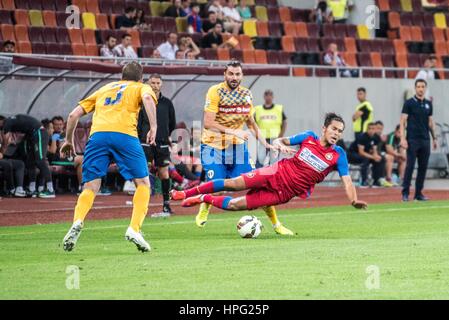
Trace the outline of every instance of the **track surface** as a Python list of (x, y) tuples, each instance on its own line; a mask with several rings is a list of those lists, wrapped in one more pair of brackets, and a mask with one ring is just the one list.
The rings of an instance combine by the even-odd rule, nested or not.
[[(13, 226), (67, 222), (71, 221), (73, 216), (73, 211), (77, 198), (75, 195), (61, 195), (54, 199), (31, 199), (3, 198), (0, 202), (0, 226)], [(111, 196), (105, 197), (97, 197), (93, 208), (87, 219), (93, 219), (97, 220), (106, 219), (127, 218), (131, 217), (132, 207), (126, 203), (132, 200), (133, 197), (118, 193)], [(311, 199), (303, 200), (296, 198), (284, 205), (278, 207), (279, 209), (345, 205), (349, 204), (342, 188), (336, 187), (317, 187), (312, 195)], [(370, 204), (381, 203), (389, 203), (400, 202), (401, 196), (399, 188), (391, 189), (358, 189), (359, 199), (366, 201)], [(449, 200), (449, 193), (447, 190), (434, 190), (425, 192), (427, 196), (434, 200)], [(183, 215), (196, 214), (197, 208), (181, 208), (178, 203), (172, 203), (172, 208), (176, 214)], [(149, 214), (161, 211), (162, 198), (159, 195), (151, 198)], [(224, 212), (222, 211), (214, 208), (214, 212)]]

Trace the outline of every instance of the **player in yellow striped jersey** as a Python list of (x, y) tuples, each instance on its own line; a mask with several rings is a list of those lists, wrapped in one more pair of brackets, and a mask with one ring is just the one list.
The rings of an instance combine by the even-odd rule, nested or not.
[[(204, 126), (201, 150), (201, 159), (207, 180), (234, 178), (251, 171), (255, 168), (250, 159), (247, 147), (247, 141), (250, 133), (244, 130), (245, 123), (249, 129), (266, 149), (276, 149), (265, 141), (253, 117), (254, 111), (253, 98), (250, 90), (242, 86), (243, 71), (240, 62), (234, 60), (226, 65), (223, 82), (210, 88), (207, 94), (204, 112)], [(279, 221), (274, 207), (265, 207), (265, 211), (272, 223), (276, 233), (284, 235), (293, 235), (293, 232), (284, 227)], [(211, 205), (202, 204), (196, 219), (197, 227), (205, 227)]]

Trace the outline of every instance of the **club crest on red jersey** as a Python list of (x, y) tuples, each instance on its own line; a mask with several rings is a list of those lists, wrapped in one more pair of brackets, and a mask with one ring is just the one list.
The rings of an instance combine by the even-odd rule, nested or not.
[(331, 153), (327, 153), (325, 156), (325, 158), (329, 161), (331, 161), (333, 158), (333, 154)]

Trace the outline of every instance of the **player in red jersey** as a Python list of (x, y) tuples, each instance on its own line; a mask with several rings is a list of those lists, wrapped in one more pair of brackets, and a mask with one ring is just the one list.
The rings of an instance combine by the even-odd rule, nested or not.
[[(310, 130), (292, 137), (279, 138), (275, 143), (280, 151), (284, 153), (296, 153), (292, 158), (282, 160), (271, 166), (259, 169), (232, 179), (218, 179), (185, 191), (172, 191), (172, 200), (184, 200), (181, 204), (187, 208), (204, 202), (223, 209), (232, 211), (251, 210), (261, 207), (285, 203), (296, 196), (305, 198), (311, 194), (315, 185), (323, 181), (328, 174), (334, 170), (338, 171), (344, 186), (348, 198), (353, 206), (358, 209), (366, 209), (368, 203), (358, 200), (356, 191), (349, 174), (348, 162), (345, 151), (335, 144), (341, 137), (345, 127), (344, 120), (339, 116), (330, 112), (326, 117), (320, 138)], [(227, 196), (214, 196), (210, 194), (221, 191), (240, 191), (249, 190), (246, 196), (235, 198)], [(287, 146), (300, 145), (299, 151), (296, 151)]]

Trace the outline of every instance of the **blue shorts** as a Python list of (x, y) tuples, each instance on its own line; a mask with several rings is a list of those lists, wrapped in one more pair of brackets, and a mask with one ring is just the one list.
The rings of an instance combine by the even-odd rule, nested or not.
[(118, 167), (120, 173), (125, 180), (143, 178), (149, 176), (147, 161), (142, 146), (137, 138), (126, 134), (114, 132), (95, 132), (89, 139), (86, 146), (82, 168), (83, 182), (84, 183), (106, 176), (110, 163), (114, 160)]
[(201, 147), (201, 160), (203, 168), (206, 174), (206, 181), (217, 179), (235, 178), (245, 173), (250, 172), (255, 169), (254, 165), (252, 164), (246, 144), (241, 144), (231, 145), (226, 149), (222, 150), (216, 149), (210, 146), (203, 144)]

